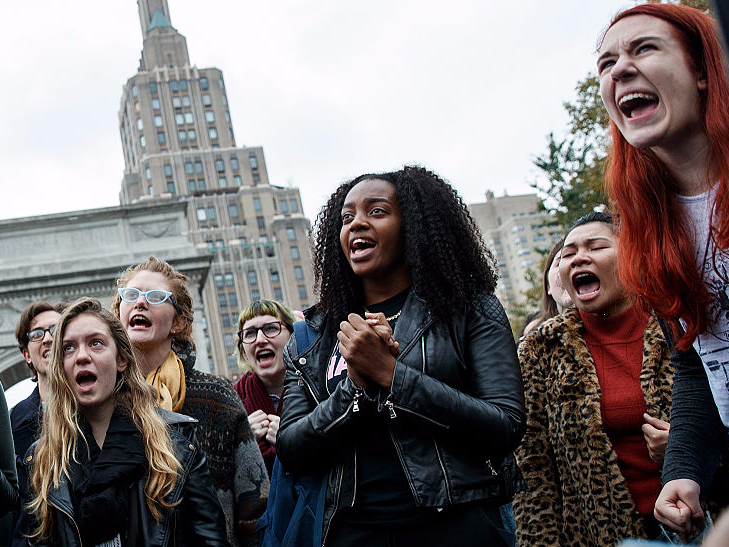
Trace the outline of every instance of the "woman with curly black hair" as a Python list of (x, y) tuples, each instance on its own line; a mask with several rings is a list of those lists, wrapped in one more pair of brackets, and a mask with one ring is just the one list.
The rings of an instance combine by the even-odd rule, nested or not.
[(319, 214), (315, 229), (314, 266), (320, 302), (305, 312), (311, 345), (298, 348), (299, 336), (292, 337), (285, 352), (286, 373), (283, 410), (277, 441), (278, 456), (285, 470), (294, 473), (324, 472), (328, 476), (321, 529), (324, 546), (511, 545), (514, 537), (503, 530), (498, 506), (509, 499), (513, 488), (511, 456), (524, 431), (523, 389), (509, 322), (493, 292), (496, 284), (493, 260), (463, 202), (454, 189), (435, 174), (421, 167), (406, 167), (398, 172), (363, 175), (339, 187)]

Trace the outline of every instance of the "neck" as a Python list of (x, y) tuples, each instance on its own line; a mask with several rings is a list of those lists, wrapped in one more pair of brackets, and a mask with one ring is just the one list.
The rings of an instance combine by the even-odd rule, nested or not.
[(710, 150), (708, 138), (703, 131), (688, 142), (683, 142), (681, 147), (665, 148), (654, 148), (653, 150), (656, 155), (666, 166), (678, 183), (678, 194), (686, 196), (692, 196), (702, 194), (710, 189), (709, 172), (709, 154)]
[(46, 375), (37, 373), (37, 381), (39, 392), (40, 400), (45, 403), (46, 399), (48, 391), (48, 379)]
[(626, 294), (625, 297), (616, 302), (612, 305), (598, 312), (586, 312), (597, 317), (611, 317), (619, 315), (629, 309), (635, 303), (635, 298), (631, 295)]
[(163, 343), (150, 347), (134, 347), (134, 354), (139, 364), (142, 373), (145, 378), (151, 372), (155, 370), (164, 362), (168, 355), (172, 345), (171, 338)]
[(113, 399), (109, 399), (103, 404), (93, 408), (87, 408), (83, 409), (84, 417), (91, 427), (94, 438), (99, 447), (103, 448), (104, 441), (115, 406)]
[(394, 296), (408, 289), (412, 284), (412, 280), (408, 272), (407, 276), (401, 276), (396, 279), (390, 279), (386, 281), (375, 279), (363, 279), (363, 287), (366, 306), (376, 304)]
[(285, 374), (285, 369), (282, 369), (281, 374), (273, 378), (263, 377), (259, 376), (262, 382), (268, 393), (279, 395), (281, 395), (283, 391)]

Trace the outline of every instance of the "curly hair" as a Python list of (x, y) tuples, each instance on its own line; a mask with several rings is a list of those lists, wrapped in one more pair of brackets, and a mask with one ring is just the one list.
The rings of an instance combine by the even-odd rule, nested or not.
[(429, 312), (437, 320), (447, 322), (456, 316), (482, 292), (492, 293), (496, 286), (496, 277), (494, 257), (483, 241), (479, 230), (462, 199), (449, 184), (433, 172), (418, 166), (406, 166), (397, 172), (362, 175), (339, 186), (319, 213), (313, 231), (315, 284), (319, 298), (317, 307), (327, 321), (340, 322), (351, 312), (362, 310), (364, 306), (363, 282), (353, 272), (340, 246), (340, 232), (343, 224), (340, 213), (347, 194), (357, 184), (365, 180), (378, 179), (393, 183), (402, 218), (402, 234), (405, 259), (410, 269), (415, 293), (425, 301)]
[(164, 498), (172, 491), (180, 469), (165, 423), (156, 410), (153, 389), (145, 383), (134, 355), (131, 343), (121, 322), (110, 312), (102, 308), (99, 300), (83, 297), (68, 307), (59, 319), (54, 336), (51, 361), (49, 365), (50, 396), (43, 417), (43, 427), (34, 455), (34, 462), (29, 479), (34, 496), (27, 507), (35, 516), (39, 526), (31, 536), (38, 539), (50, 539), (53, 527), (52, 507), (49, 498), (51, 490), (59, 487), (63, 476), (70, 479), (70, 461), (77, 461), (76, 454), (80, 436), (86, 443), (79, 421), (80, 408), (71, 388), (64, 369), (63, 354), (63, 338), (69, 324), (83, 313), (97, 317), (107, 325), (114, 342), (119, 362), (126, 363), (126, 368), (119, 373), (113, 394), (117, 408), (121, 409), (131, 418), (144, 440), (147, 463), (147, 475), (144, 490), (148, 508), (157, 521), (162, 516), (157, 506), (170, 507)]

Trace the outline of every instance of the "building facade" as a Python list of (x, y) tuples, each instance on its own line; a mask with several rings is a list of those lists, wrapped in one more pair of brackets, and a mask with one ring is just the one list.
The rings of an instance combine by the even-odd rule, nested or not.
[(273, 185), (269, 179), (262, 147), (237, 147), (229, 110), (223, 75), (218, 68), (201, 68), (191, 65), (185, 37), (172, 27), (167, 0), (138, 0), (143, 47), (138, 71), (124, 85), (119, 114), (119, 125), (125, 164), (120, 194), (121, 204), (127, 204), (166, 198), (184, 201), (188, 206), (189, 239), (214, 255), (209, 281), (203, 291), (204, 313), (204, 340), (197, 340), (198, 352), (207, 354), (215, 373), (233, 378), (239, 374), (234, 353), (238, 312), (251, 301), (261, 298), (275, 298), (295, 309), (302, 309), (314, 302), (313, 283), (308, 235), (310, 224), (304, 215), (298, 189)]
[(479, 227), (488, 246), (494, 254), (499, 269), (499, 279), (496, 294), (507, 310), (523, 305), (526, 299), (526, 292), (532, 285), (528, 278), (529, 271), (541, 278), (543, 253), (550, 251), (554, 243), (564, 235), (560, 226), (547, 226), (548, 221), (552, 219), (549, 214), (538, 209), (540, 201), (536, 194), (494, 196), (493, 192), (486, 191), (486, 202), (471, 204), (467, 206)]

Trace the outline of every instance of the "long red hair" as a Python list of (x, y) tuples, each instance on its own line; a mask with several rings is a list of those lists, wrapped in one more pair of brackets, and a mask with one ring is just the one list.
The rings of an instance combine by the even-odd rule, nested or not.
[[(676, 197), (678, 186), (677, 180), (650, 149), (638, 149), (628, 143), (611, 120), (611, 146), (605, 176), (606, 193), (619, 218), (619, 267), (621, 280), (625, 286), (643, 298), (658, 314), (675, 321), (680, 317), (685, 323), (685, 332), (678, 340), (678, 348), (687, 350), (697, 335), (705, 331), (707, 326), (709, 294), (697, 269), (692, 230)], [(719, 249), (729, 249), (729, 123), (729, 90), (722, 51), (713, 19), (697, 9), (673, 4), (645, 4), (623, 11), (609, 25), (632, 15), (647, 15), (661, 19), (672, 25), (685, 53), (690, 68), (707, 80), (707, 90), (702, 93), (703, 122), (710, 145), (707, 184), (718, 184), (712, 219), (711, 237)]]

